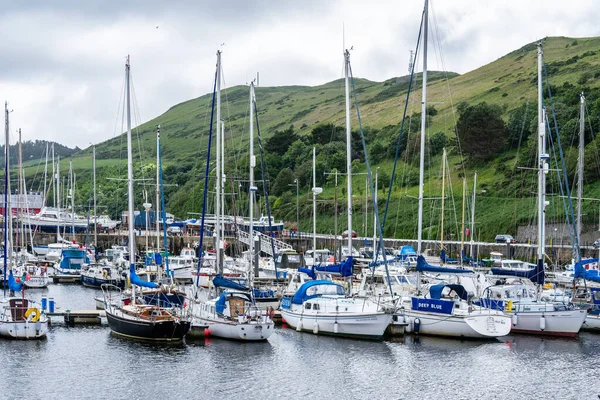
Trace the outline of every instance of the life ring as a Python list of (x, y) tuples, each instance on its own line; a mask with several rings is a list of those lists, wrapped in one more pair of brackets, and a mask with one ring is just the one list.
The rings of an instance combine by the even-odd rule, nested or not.
[(37, 322), (40, 318), (40, 313), (39, 309), (35, 308), (30, 308), (28, 309), (27, 309), (24, 315), (27, 320), (29, 320), (29, 317), (33, 314), (34, 314), (31, 320), (33, 322)]

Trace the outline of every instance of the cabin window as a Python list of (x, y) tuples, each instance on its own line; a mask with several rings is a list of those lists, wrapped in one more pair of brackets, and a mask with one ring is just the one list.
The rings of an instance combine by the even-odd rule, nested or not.
[(595, 291), (594, 293), (594, 297), (593, 295), (594, 300), (599, 301), (600, 301), (600, 291)]
[(318, 304), (314, 304), (313, 309), (314, 310), (320, 310), (320, 305)]
[(305, 303), (305, 309), (310, 309), (312, 308), (312, 304), (310, 303)]

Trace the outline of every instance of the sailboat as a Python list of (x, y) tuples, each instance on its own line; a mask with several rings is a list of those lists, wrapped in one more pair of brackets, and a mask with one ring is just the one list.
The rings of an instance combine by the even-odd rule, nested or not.
[(103, 285), (104, 305), (109, 327), (114, 334), (124, 337), (136, 339), (156, 341), (177, 341), (182, 340), (189, 330), (191, 325), (185, 309), (178, 306), (161, 302), (157, 304), (148, 304), (136, 295), (136, 286), (155, 289), (159, 286), (152, 282), (144, 282), (138, 276), (135, 269), (135, 257), (136, 251), (135, 247), (134, 210), (133, 173), (130, 101), (130, 65), (128, 56), (125, 68), (126, 74), (127, 141), (128, 167), (128, 195), (129, 251), (130, 257), (129, 276), (132, 287), (131, 296), (123, 296), (119, 288), (111, 285)]
[[(498, 337), (507, 335), (511, 329), (510, 318), (501, 311), (493, 309), (487, 309), (472, 304), (471, 297), (463, 285), (441, 283), (431, 286), (425, 295), (421, 296), (404, 297), (399, 304), (400, 309), (398, 317), (402, 317), (408, 324), (408, 328), (416, 333), (453, 337), (484, 338)], [(418, 219), (417, 268), (417, 292), (421, 292), (420, 283), (420, 274), (426, 272), (445, 274), (472, 274), (470, 270), (429, 265), (422, 254), (422, 234), (423, 228), (424, 170), (427, 94), (427, 46), (428, 24), (428, 0), (425, 0), (423, 16), (423, 69), (420, 159)]]
[[(38, 339), (47, 336), (49, 324), (48, 318), (38, 305), (25, 297), (24, 293), (19, 298), (13, 294), (23, 291), (23, 283), (17, 283), (12, 270), (12, 221), (9, 215), (13, 216), (10, 201), (10, 177), (9, 164), (10, 156), (9, 133), (9, 114), (7, 104), (5, 102), (5, 116), (6, 120), (5, 127), (5, 171), (4, 194), (4, 208), (5, 212), (3, 230), (4, 234), (3, 247), (3, 259), (4, 263), (3, 278), (4, 296), (0, 301), (0, 337), (4, 337), (16, 339)], [(7, 287), (10, 291), (7, 297)]]
[[(512, 332), (529, 333), (556, 336), (576, 336), (586, 318), (587, 310), (573, 309), (561, 303), (544, 302), (539, 299), (539, 287), (544, 286), (545, 222), (546, 192), (546, 175), (548, 171), (548, 163), (549, 155), (546, 151), (546, 111), (543, 105), (543, 83), (542, 78), (543, 50), (540, 42), (537, 49), (538, 73), (538, 163), (538, 230), (537, 263), (533, 268), (520, 270), (510, 270), (499, 268), (492, 268), (491, 272), (495, 275), (500, 275), (521, 278), (526, 278), (521, 281), (505, 282), (499, 285), (493, 285), (486, 288), (481, 297), (482, 304), (492, 308), (503, 308), (512, 317)], [(525, 279), (535, 283), (538, 287), (532, 286)]]
[[(366, 339), (380, 339), (391, 321), (394, 308), (386, 308), (381, 304), (367, 297), (352, 297), (353, 256), (351, 252), (343, 263), (334, 265), (312, 268), (322, 272), (337, 273), (349, 279), (350, 294), (345, 289), (342, 285), (326, 280), (314, 280), (303, 283), (293, 296), (282, 297), (280, 309), (283, 318), (287, 324), (298, 331), (306, 331), (318, 334), (352, 337)], [(352, 184), (351, 161), (350, 88), (349, 74), (350, 70), (350, 52), (346, 49), (344, 53), (345, 75), (347, 171), (348, 221), (348, 231), (352, 231)], [(347, 237), (347, 248), (352, 249), (352, 236), (350, 233)], [(315, 197), (318, 191), (315, 187), (313, 191)]]
[[(256, 302), (252, 288), (252, 261), (254, 257), (250, 257), (248, 272), (250, 285), (246, 286), (222, 276), (223, 268), (223, 256), (221, 236), (221, 209), (222, 157), (223, 135), (220, 120), (221, 63), (221, 51), (217, 51), (216, 89), (216, 111), (217, 116), (216, 149), (216, 220), (215, 229), (217, 246), (215, 264), (217, 275), (211, 280), (216, 294), (211, 289), (208, 293), (204, 292), (208, 299), (199, 301), (195, 308), (195, 316), (197, 320), (208, 325), (209, 335), (222, 338), (245, 341), (260, 341), (268, 339), (274, 331), (274, 323), (271, 319), (269, 313), (263, 314)], [(256, 188), (254, 184), (254, 167), (256, 163), (254, 152), (254, 111), (255, 103), (254, 82), (250, 82), (250, 171), (249, 222), (250, 232), (253, 232), (253, 223), (254, 195)], [(253, 241), (249, 240), (250, 256), (260, 249), (253, 249)], [(204, 228), (205, 209), (205, 204), (203, 210), (201, 232)], [(207, 186), (205, 181), (204, 203), (206, 204), (206, 192)]]

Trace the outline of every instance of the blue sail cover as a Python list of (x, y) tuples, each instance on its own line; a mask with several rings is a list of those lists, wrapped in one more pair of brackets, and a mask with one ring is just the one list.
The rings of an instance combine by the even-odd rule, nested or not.
[(442, 273), (451, 274), (458, 274), (473, 273), (473, 271), (468, 269), (448, 268), (449, 267), (434, 266), (427, 263), (424, 257), (421, 254), (417, 259), (417, 263), (416, 270), (420, 272)]
[(314, 266), (311, 268), (304, 268), (302, 267), (298, 268), (298, 271), (304, 273), (305, 273), (311, 278), (314, 280), (316, 279), (316, 274), (314, 270), (315, 267)]
[(538, 264), (534, 267), (528, 270), (509, 270), (502, 268), (490, 268), (493, 275), (515, 276), (516, 277), (526, 278), (530, 280), (534, 283), (542, 285), (544, 284), (544, 268), (542, 260), (538, 260)]
[(461, 252), (461, 257), (463, 262), (467, 262), (469, 263), (473, 261), (473, 258), (467, 256), (464, 249)]
[(134, 264), (130, 264), (130, 283), (141, 287), (152, 288), (157, 288), (159, 287), (156, 283), (152, 282), (147, 282), (140, 279), (136, 272)]
[(215, 287), (220, 287), (232, 289), (236, 290), (247, 291), (249, 290), (249, 288), (234, 281), (230, 279), (223, 277), (220, 273), (213, 278), (213, 283)]
[(340, 285), (326, 280), (315, 280), (308, 282), (304, 283), (296, 292), (293, 297), (291, 301), (294, 304), (303, 304), (303, 302), (311, 298), (320, 296), (323, 293), (318, 293), (320, 291), (316, 289), (311, 290), (311, 292), (318, 292), (312, 295), (306, 293), (311, 289), (316, 286), (335, 286), (336, 288), (331, 291), (327, 290), (328, 294), (332, 294), (343, 295), (345, 294), (344, 288)]
[(8, 285), (9, 289), (10, 290), (14, 292), (20, 292), (22, 289), (23, 284), (21, 283), (17, 283), (13, 275), (13, 273), (12, 268), (9, 273), (8, 281)]
[(430, 297), (433, 299), (441, 299), (442, 290), (447, 287), (454, 291), (461, 299), (466, 300), (468, 299), (468, 295), (466, 289), (462, 285), (454, 284), (446, 284), (442, 283), (440, 284), (434, 285), (429, 288)]
[(318, 265), (315, 267), (317, 271), (321, 272), (332, 273), (330, 274), (340, 275), (344, 277), (348, 277), (353, 275), (353, 257), (349, 256), (344, 262), (328, 266), (322, 266)]
[(596, 262), (598, 262), (598, 258), (594, 258), (592, 259), (581, 260), (583, 261), (581, 263), (577, 262), (575, 263), (574, 272), (574, 278), (583, 279), (596, 282), (600, 282), (600, 276), (598, 270), (587, 270), (582, 266), (584, 265)]
[(442, 262), (447, 263), (454, 263), (458, 262), (458, 260), (457, 258), (453, 258), (447, 257), (445, 250), (442, 249), (440, 253), (440, 258)]
[(400, 259), (404, 260), (410, 256), (416, 256), (417, 254), (415, 250), (412, 246), (408, 245), (406, 245), (401, 247), (399, 257), (401, 258)]

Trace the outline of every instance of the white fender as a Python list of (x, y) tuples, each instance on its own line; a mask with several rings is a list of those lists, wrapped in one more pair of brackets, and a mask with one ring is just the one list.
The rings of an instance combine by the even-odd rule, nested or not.
[(302, 330), (302, 320), (300, 320), (297, 325), (296, 330), (296, 331), (301, 332)]
[(540, 328), (543, 332), (546, 328), (546, 322), (545, 317), (543, 314), (540, 319)]
[(314, 334), (318, 334), (319, 332), (319, 327), (317, 322), (316, 321), (314, 325), (313, 332)]

